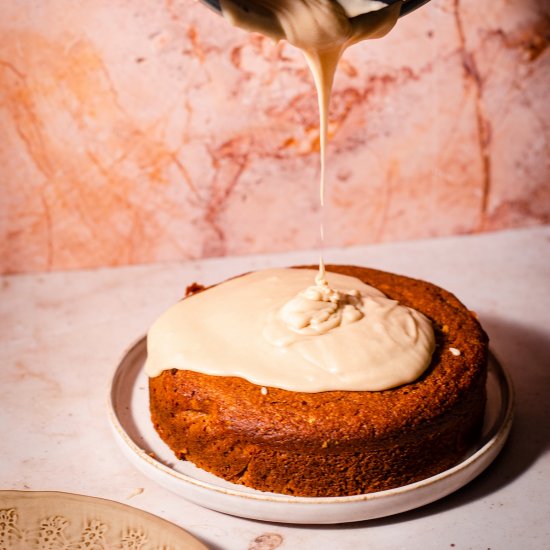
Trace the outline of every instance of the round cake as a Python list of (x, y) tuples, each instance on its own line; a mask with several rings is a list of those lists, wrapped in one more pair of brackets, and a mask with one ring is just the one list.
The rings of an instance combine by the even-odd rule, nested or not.
[[(413, 382), (382, 391), (336, 391), (302, 392), (258, 385), (240, 377), (211, 375), (178, 368), (168, 368), (149, 380), (151, 419), (158, 433), (179, 459), (191, 461), (197, 466), (229, 481), (264, 491), (291, 495), (316, 497), (354, 495), (390, 489), (418, 481), (446, 470), (461, 460), (479, 437), (484, 415), (488, 348), (487, 337), (474, 315), (450, 293), (427, 282), (362, 267), (331, 265), (326, 271), (352, 276), (384, 293), (387, 297), (420, 312), (431, 321), (435, 338), (435, 347), (428, 368)], [(188, 294), (210, 291), (194, 284)]]

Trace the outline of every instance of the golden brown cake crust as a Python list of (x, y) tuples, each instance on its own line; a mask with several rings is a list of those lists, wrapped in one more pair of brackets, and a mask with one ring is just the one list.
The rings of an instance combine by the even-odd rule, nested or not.
[[(437, 344), (431, 364), (423, 376), (415, 382), (394, 389), (377, 392), (334, 391), (317, 393), (302, 393), (270, 388), (263, 394), (260, 387), (240, 378), (212, 376), (172, 369), (150, 380), (150, 404), (152, 420), (159, 434), (177, 456), (226, 479), (265, 491), (305, 496), (334, 496), (359, 494), (401, 486), (439, 473), (457, 463), (478, 437), (484, 413), (487, 354), (487, 337), (475, 317), (449, 292), (426, 282), (362, 267), (329, 265), (326, 270), (356, 277), (384, 292), (387, 296), (423, 313), (433, 321)], [(460, 349), (460, 355), (453, 355), (448, 348)]]

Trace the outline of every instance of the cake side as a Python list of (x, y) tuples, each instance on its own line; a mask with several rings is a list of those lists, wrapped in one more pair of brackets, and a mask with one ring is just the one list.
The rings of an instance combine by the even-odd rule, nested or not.
[[(179, 458), (190, 460), (200, 467), (231, 481), (267, 491), (306, 496), (333, 496), (358, 494), (392, 488), (425, 478), (447, 469), (461, 459), (478, 437), (484, 414), (487, 353), (487, 338), (474, 316), (451, 294), (429, 283), (365, 268), (346, 266), (327, 266), (328, 270), (354, 276), (379, 289), (388, 296), (420, 311), (432, 320), (438, 345), (430, 366), (423, 376), (413, 383), (390, 390), (375, 392), (339, 392), (303, 393), (271, 388), (265, 390), (240, 378), (212, 376), (181, 370), (168, 370), (150, 380), (150, 403), (152, 420), (161, 437)], [(459, 351), (461, 355), (453, 355), (451, 348)]]

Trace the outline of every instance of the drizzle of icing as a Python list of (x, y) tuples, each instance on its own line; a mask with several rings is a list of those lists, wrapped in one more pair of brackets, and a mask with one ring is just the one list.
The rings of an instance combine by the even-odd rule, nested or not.
[[(387, 34), (394, 26), (400, 13), (402, 3), (397, 1), (387, 7), (385, 3), (375, 0), (220, 0), (220, 6), (225, 17), (234, 25), (249, 31), (259, 32), (277, 41), (284, 39), (302, 51), (313, 75), (317, 92), (320, 121), (320, 180), (319, 191), (321, 208), (324, 208), (326, 181), (326, 163), (328, 135), (328, 113), (333, 82), (339, 59), (347, 47), (362, 40), (381, 37)], [(321, 250), (324, 242), (324, 228), (321, 220), (320, 227)], [(321, 252), (320, 269), (321, 277), (323, 269), (323, 261)]]

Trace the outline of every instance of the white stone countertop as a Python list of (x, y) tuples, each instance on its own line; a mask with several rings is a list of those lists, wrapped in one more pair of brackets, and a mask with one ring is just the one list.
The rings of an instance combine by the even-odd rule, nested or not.
[(137, 471), (123, 456), (111, 434), (105, 403), (110, 379), (122, 354), (164, 309), (180, 298), (186, 286), (195, 280), (209, 284), (250, 269), (317, 261), (317, 252), (299, 252), (279, 255), (231, 258), (110, 269), (9, 276), (2, 277), (0, 296), (1, 347), (0, 352), (0, 489), (65, 491), (107, 498), (141, 508), (180, 525), (214, 550), (273, 549), (273, 545), (262, 546), (253, 541), (266, 532), (282, 536), (281, 549), (423, 549), (547, 549), (550, 538), (550, 261), (550, 226), (497, 233), (325, 251), (326, 262), (367, 265), (428, 280), (455, 293), (467, 306), (476, 311), (491, 340), (492, 348), (512, 377), (516, 389), (517, 409), (511, 436), (502, 453), (486, 471), (468, 485), (440, 501), (396, 516), (353, 524), (308, 527), (265, 523), (229, 516), (199, 507), (165, 490)]

